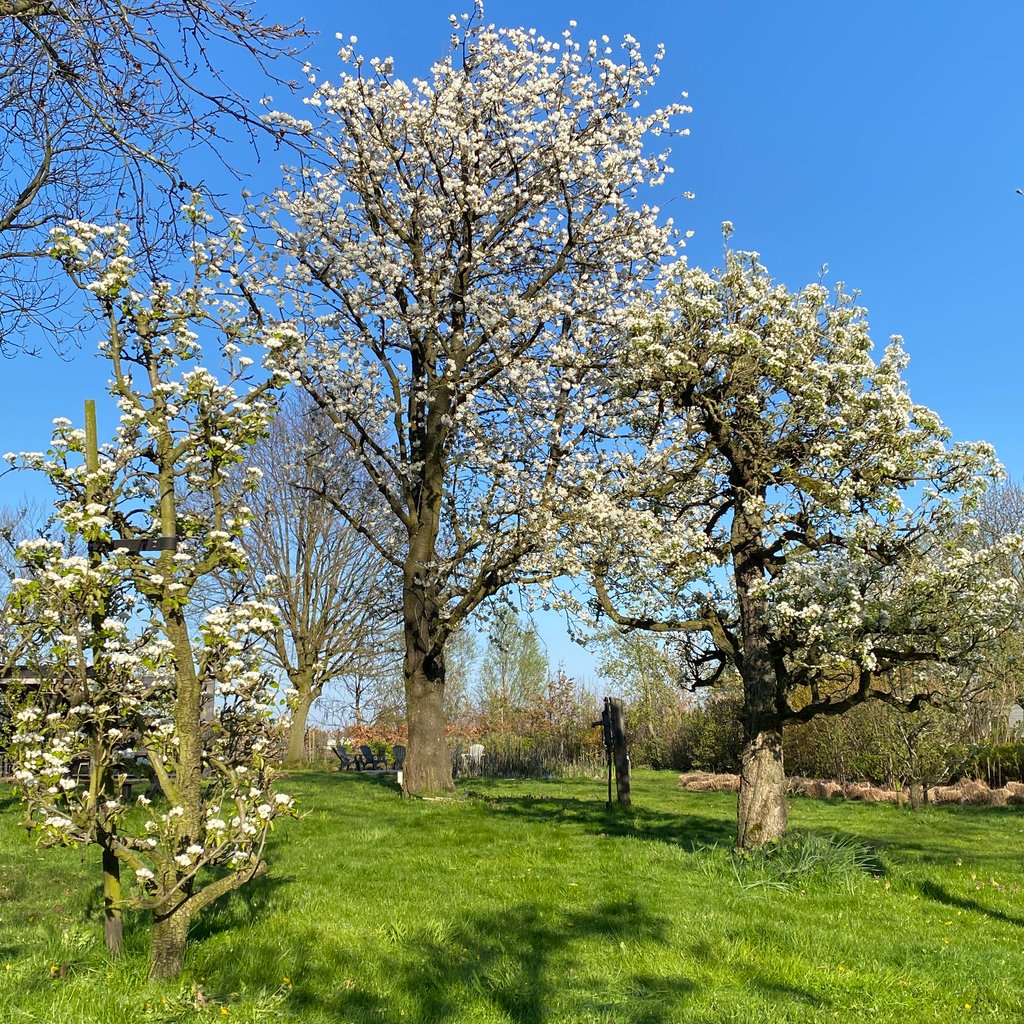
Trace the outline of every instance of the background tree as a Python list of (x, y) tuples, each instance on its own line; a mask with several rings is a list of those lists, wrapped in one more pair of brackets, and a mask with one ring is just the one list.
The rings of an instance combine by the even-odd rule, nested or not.
[[(26, 540), (44, 535), (46, 531), (46, 515), (41, 504), (33, 502), (27, 502), (20, 506), (0, 506), (0, 607), (4, 604), (11, 591), (12, 581), (19, 576), (19, 560), (17, 554), (20, 544)], [(0, 616), (0, 670), (16, 667), (24, 653), (20, 640), (4, 617)], [(0, 692), (0, 702), (4, 698)]]
[[(743, 685), (738, 841), (744, 848), (777, 839), (786, 828), (782, 727), (877, 699), (911, 710), (931, 700), (949, 678), (943, 667), (972, 659), (1006, 627), (1019, 588), (1002, 572), (1008, 552), (1020, 547), (1016, 538), (992, 547), (972, 543), (977, 527), (967, 516), (998, 467), (988, 445), (952, 445), (936, 414), (912, 403), (901, 375), (907, 360), (895, 338), (876, 365), (864, 313), (840, 287), (832, 298), (819, 283), (793, 294), (772, 282), (754, 254), (727, 252), (724, 269), (710, 273), (681, 265), (658, 315), (640, 317), (620, 368), (624, 391), (638, 396), (634, 422), (645, 449), (623, 451), (617, 482), (595, 498), (589, 518), (595, 525), (592, 556), (602, 608), (619, 624), (667, 631), (696, 638), (688, 668), (698, 684), (715, 683), (728, 665), (736, 668)], [(915, 669), (911, 674), (909, 691), (892, 685), (901, 666)]]
[(687, 701), (680, 679), (679, 656), (664, 639), (647, 632), (616, 629), (605, 632), (598, 640), (599, 650), (598, 671), (607, 693), (624, 697), (627, 720), (626, 726), (630, 744), (630, 756), (634, 765), (646, 765), (658, 768), (673, 766), (673, 749), (678, 739)]
[[(984, 741), (1005, 743), (1012, 739), (1009, 712), (1013, 704), (1024, 706), (1024, 625), (1018, 617), (988, 652), (980, 670), (986, 683), (972, 704), (971, 738), (976, 742)], [(1002, 543), (1010, 537), (1024, 533), (1024, 489), (1014, 480), (1005, 480), (997, 483), (984, 494), (975, 515), (980, 528), (979, 542), (991, 545)], [(1017, 581), (1018, 587), (1024, 587), (1024, 563), (1017, 552), (1009, 552), (1005, 564), (1005, 572)]]
[[(362, 475), (357, 465), (326, 457), (333, 442), (334, 427), (308, 399), (288, 402), (265, 437), (255, 444), (248, 465), (259, 471), (260, 483), (248, 500), (253, 514), (244, 542), (257, 585), (278, 610), (278, 627), (272, 636), (271, 659), (287, 675), (293, 690), (287, 761), (305, 760), (305, 735), (310, 708), (332, 680), (348, 679), (357, 723), (362, 714), (367, 683), (379, 676), (390, 659), (387, 637), (399, 628), (399, 591), (395, 570), (380, 553), (383, 529), (391, 528), (377, 492)], [(334, 510), (344, 508), (344, 518)]]
[[(85, 433), (58, 419), (50, 452), (9, 457), (45, 473), (58, 494), (58, 518), (70, 537), (93, 544), (93, 557), (66, 556), (61, 545), (44, 539), (21, 546), (30, 573), (14, 588), (14, 620), (48, 656), (49, 668), (40, 703), (20, 711), (14, 747), (32, 824), (57, 842), (97, 842), (133, 871), (141, 890), (133, 902), (153, 912), (151, 977), (170, 977), (180, 972), (189, 925), (202, 908), (266, 870), (262, 846), (270, 821), (292, 801), (271, 791), (270, 731), (274, 697), (253, 651), (255, 639), (273, 629), (272, 608), (242, 600), (208, 612), (195, 632), (186, 616), (190, 597), (200, 580), (214, 573), (245, 573), (241, 536), (250, 515), (238, 477), (248, 447), (268, 428), (278, 390), (289, 379), (278, 370), (279, 354), (297, 339), (293, 330), (253, 322), (248, 302), (224, 284), (222, 260), (234, 249), (202, 236), (199, 211), (190, 211), (197, 230), (193, 278), (181, 287), (147, 277), (130, 258), (127, 230), (76, 223), (55, 237), (55, 251), (75, 284), (90, 291), (98, 305), (105, 336), (100, 348), (111, 369), (110, 392), (122, 414), (115, 442), (100, 451), (93, 466)], [(118, 788), (138, 752), (142, 752), (168, 807), (143, 822), (124, 803)], [(79, 785), (70, 765), (82, 753), (93, 759), (89, 788)], [(205, 367), (199, 336), (225, 360), (221, 378)], [(218, 703), (212, 726), (205, 723), (203, 695), (209, 683)], [(266, 353), (257, 373), (242, 348), (250, 343)]]
[[(665, 154), (645, 154), (644, 141), (685, 109), (680, 104), (642, 116), (633, 109), (656, 80), (661, 54), (648, 66), (636, 42), (627, 37), (618, 63), (594, 42), (580, 45), (567, 30), (560, 43), (522, 29), (508, 30), (455, 21), (450, 54), (434, 65), (427, 81), (396, 79), (389, 61), (364, 61), (348, 46), (340, 51), (348, 71), (316, 88), (309, 103), (327, 111), (328, 126), (309, 140), (320, 166), (291, 173), (270, 214), (290, 262), (282, 273), (309, 331), (306, 353), (295, 365), (305, 385), (386, 501), (402, 541), (387, 555), (401, 574), (409, 748), (403, 785), (412, 794), (451, 789), (451, 767), (444, 737), (445, 646), (481, 603), (506, 586), (550, 578), (556, 571), (550, 553), (572, 491), (592, 460), (590, 437), (599, 424), (613, 320), (667, 251), (671, 231), (657, 225), (655, 210), (630, 205), (640, 183), (660, 181), (668, 171)], [(272, 117), (284, 129), (303, 128), (303, 122), (279, 112)]]
[(43, 325), (51, 336), (71, 330), (67, 309), (74, 296), (64, 287), (65, 277), (48, 261), (49, 231), (71, 219), (132, 221), (137, 239), (153, 258), (166, 248), (178, 253), (177, 208), (195, 192), (210, 192), (209, 169), (190, 164), (189, 154), (197, 150), (221, 162), (230, 142), (271, 138), (254, 107), (225, 77), (221, 69), (241, 54), (248, 58), (249, 80), (279, 84), (294, 73), (295, 44), (306, 35), (301, 27), (278, 25), (253, 15), (250, 4), (231, 0), (85, 0), (73, 3), (0, 0), (0, 351), (9, 351), (28, 327)]
[(493, 610), (488, 640), (479, 669), (479, 697), (482, 713), (491, 731), (515, 731), (530, 704), (542, 700), (548, 677), (549, 663), (533, 623), (523, 624), (517, 612), (511, 606), (500, 604)]
[(445, 651), (446, 680), (445, 685), (445, 718), (450, 728), (460, 728), (464, 734), (472, 721), (477, 717), (478, 709), (474, 703), (479, 675), (481, 653), (478, 635), (471, 622), (464, 624), (449, 637)]

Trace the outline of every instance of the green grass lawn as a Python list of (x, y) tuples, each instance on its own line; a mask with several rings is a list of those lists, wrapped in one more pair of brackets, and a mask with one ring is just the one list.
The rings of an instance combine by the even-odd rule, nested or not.
[[(1019, 809), (935, 808), (916, 815), (887, 806), (793, 800), (790, 819), (797, 830), (841, 836), (838, 854), (821, 869), (786, 875), (779, 866), (737, 862), (732, 856), (734, 796), (681, 792), (672, 773), (636, 773), (632, 813), (607, 814), (601, 782), (466, 782), (455, 801), (403, 801), (387, 778), (311, 773), (293, 777), (286, 788), (301, 798), (304, 818), (278, 827), (270, 846), (271, 874), (208, 912), (193, 929), (184, 978), (166, 986), (146, 982), (147, 929), (136, 919), (126, 927), (127, 955), (113, 964), (102, 949), (95, 850), (39, 850), (17, 825), (19, 809), (9, 790), (0, 786), (0, 1022), (53, 1024), (215, 1020), (331, 1024), (382, 1022), (621, 1022), (880, 1022), (1024, 1020), (1024, 816)], [(841, 854), (859, 850), (862, 867), (843, 866)]]

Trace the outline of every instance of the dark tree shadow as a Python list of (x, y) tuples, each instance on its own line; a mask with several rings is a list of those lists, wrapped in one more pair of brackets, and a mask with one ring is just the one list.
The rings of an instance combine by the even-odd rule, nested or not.
[[(406, 936), (400, 945), (388, 950), (388, 977), (395, 994), (389, 998), (361, 990), (357, 983), (349, 990), (337, 991), (326, 1006), (320, 992), (297, 985), (289, 999), (289, 1009), (297, 1016), (315, 1010), (340, 1019), (392, 1021), (399, 1018), (401, 1007), (415, 1002), (417, 1019), (440, 1023), (465, 1018), (467, 1006), (483, 1003), (512, 1024), (545, 1024), (555, 1019), (557, 1001), (572, 1003), (574, 1016), (610, 1014), (622, 1024), (673, 1024), (685, 1018), (684, 1006), (697, 987), (688, 977), (663, 978), (640, 974), (624, 977), (616, 961), (622, 939), (667, 944), (668, 920), (650, 915), (635, 902), (606, 903), (570, 916), (528, 902), (469, 915), (442, 937), (423, 934)], [(573, 946), (597, 941), (607, 944), (608, 975), (617, 978), (614, 983), (592, 977), (592, 958), (577, 976), (561, 966), (577, 962), (571, 954)]]
[(735, 842), (735, 832), (733, 824), (711, 815), (706, 816), (682, 813), (667, 813), (640, 807), (607, 810), (603, 801), (564, 797), (493, 795), (471, 789), (464, 790), (466, 796), (484, 802), (497, 813), (524, 820), (548, 824), (573, 824), (590, 834), (658, 841), (690, 850), (698, 847), (714, 845), (732, 847)]
[(988, 907), (972, 899), (956, 895), (934, 882), (930, 881), (922, 881), (918, 887), (923, 896), (941, 904), (974, 913), (983, 914), (994, 920), (998, 920), (1011, 925), (1024, 928), (1024, 917), (1014, 916), (999, 910)]

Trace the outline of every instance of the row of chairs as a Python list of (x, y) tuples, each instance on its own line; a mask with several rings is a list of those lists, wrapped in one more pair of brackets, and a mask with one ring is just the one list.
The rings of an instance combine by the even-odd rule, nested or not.
[[(338, 743), (332, 748), (340, 761), (342, 770), (353, 768), (358, 771), (367, 770), (389, 770), (386, 756), (377, 756), (367, 744), (359, 745), (358, 753), (353, 753), (346, 745)], [(391, 770), (401, 771), (404, 764), (406, 749), (404, 745), (395, 745), (392, 749), (392, 763)]]

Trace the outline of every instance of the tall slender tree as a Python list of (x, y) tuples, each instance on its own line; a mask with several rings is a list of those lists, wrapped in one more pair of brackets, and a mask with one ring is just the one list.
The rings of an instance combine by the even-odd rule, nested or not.
[(548, 677), (549, 665), (535, 628), (532, 624), (523, 625), (517, 612), (509, 605), (500, 605), (493, 613), (488, 641), (480, 666), (479, 687), (482, 709), (492, 730), (501, 732), (514, 727), (531, 702), (539, 702), (543, 695)]
[(359, 682), (378, 676), (391, 661), (388, 637), (399, 629), (399, 591), (396, 571), (380, 552), (392, 523), (382, 508), (379, 492), (368, 483), (359, 465), (347, 457), (330, 458), (335, 432), (332, 424), (309, 399), (293, 399), (285, 404), (266, 437), (255, 444), (248, 464), (259, 472), (260, 483), (248, 500), (253, 516), (244, 541), (257, 586), (278, 609), (278, 624), (269, 647), (273, 662), (286, 673), (293, 689), (287, 759), (300, 762), (305, 756), (305, 733), (311, 708), (329, 682), (346, 677)]
[[(666, 152), (647, 152), (645, 144), (688, 108), (678, 103), (645, 115), (637, 110), (656, 81), (662, 54), (647, 64), (635, 39), (625, 38), (618, 60), (604, 44), (576, 42), (570, 27), (558, 41), (524, 29), (497, 29), (476, 17), (453, 21), (452, 48), (423, 81), (396, 79), (390, 60), (366, 60), (343, 46), (341, 81), (318, 84), (308, 103), (327, 112), (328, 126), (308, 139), (319, 164), (291, 172), (269, 215), (289, 261), (279, 275), (309, 326), (306, 350), (294, 369), (387, 503), (401, 541), (387, 555), (401, 575), (409, 745), (404, 781), (407, 792), (426, 793), (452, 788), (450, 761), (444, 740), (445, 645), (481, 603), (506, 586), (549, 578), (558, 571), (550, 554), (579, 480), (589, 472), (608, 385), (604, 373), (622, 304), (635, 298), (671, 246), (671, 225), (659, 226), (657, 209), (633, 204), (640, 184), (660, 182), (669, 171)], [(279, 112), (271, 118), (285, 129), (309, 128), (300, 120)]]

